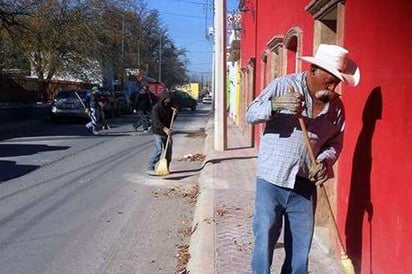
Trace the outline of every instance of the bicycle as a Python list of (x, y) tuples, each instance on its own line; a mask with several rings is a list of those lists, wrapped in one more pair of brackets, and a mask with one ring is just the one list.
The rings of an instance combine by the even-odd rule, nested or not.
[(132, 125), (134, 129), (134, 130), (139, 131), (139, 128), (142, 127), (142, 128), (145, 133), (148, 132), (151, 128), (152, 124), (151, 117), (150, 113), (146, 114), (142, 113), (138, 113), (137, 116), (137, 121), (134, 123)]

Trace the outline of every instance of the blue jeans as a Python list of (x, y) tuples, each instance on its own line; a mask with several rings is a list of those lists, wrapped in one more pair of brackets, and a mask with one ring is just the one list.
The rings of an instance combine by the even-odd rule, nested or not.
[[(153, 142), (154, 146), (153, 150), (149, 159), (148, 168), (150, 170), (154, 170), (156, 163), (159, 161), (163, 148), (166, 145), (167, 137), (162, 135), (154, 134), (153, 137), (154, 137), (154, 141)], [(170, 138), (168, 147), (166, 153), (165, 157), (167, 161), (167, 166), (169, 167), (171, 161), (172, 155), (172, 138)]]
[(297, 177), (294, 189), (283, 188), (270, 183), (260, 178), (256, 179), (256, 194), (253, 224), (253, 228), (255, 240), (252, 258), (252, 270), (254, 274), (270, 274), (270, 268), (272, 264), (274, 249), (280, 235), (284, 219), (285, 223), (284, 230), (284, 238), (285, 258), (282, 268), (281, 274), (307, 274), (308, 270), (308, 259), (314, 228), (314, 212), (316, 197), (316, 186), (308, 180), (303, 178)]

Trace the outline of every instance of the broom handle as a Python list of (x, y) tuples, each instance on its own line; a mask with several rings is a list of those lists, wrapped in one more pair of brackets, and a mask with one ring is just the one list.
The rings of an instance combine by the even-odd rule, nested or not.
[(79, 100), (84, 110), (86, 110), (86, 107), (84, 103), (81, 98), (76, 91), (74, 92), (76, 96)]
[[(337, 236), (338, 236), (338, 241), (339, 247), (341, 251), (341, 254), (347, 256), (346, 253), (345, 249), (343, 245), (341, 236), (339, 232), (338, 226), (333, 212), (327, 192), (323, 184), (319, 187), (323, 190), (326, 199), (331, 216), (332, 217)], [(312, 163), (316, 163), (316, 159), (314, 153), (310, 144), (310, 141), (308, 136), (308, 132), (306, 126), (302, 117), (298, 117), (299, 123), (303, 133), (304, 137), (305, 143), (307, 147), (309, 154)]]
[(326, 199), (331, 216), (333, 220), (334, 225), (338, 239), (338, 242), (341, 253), (341, 255), (347, 256), (345, 248), (344, 248), (341, 236), (339, 232), (338, 226), (335, 218), (334, 215), (327, 192), (324, 186), (322, 184), (320, 187), (322, 190), (323, 188), (323, 192)]
[[(163, 152), (164, 154), (162, 158), (164, 158), (166, 154), (168, 146), (170, 139), (170, 135), (172, 134), (169, 134), (167, 138), (167, 139), (164, 152)], [(169, 130), (171, 130), (173, 126), (175, 114), (176, 114), (176, 109), (174, 109), (173, 112), (171, 122), (169, 128)]]
[(305, 142), (306, 145), (309, 153), (310, 158), (312, 162), (312, 163), (316, 163), (316, 158), (313, 151), (311, 147), (310, 141), (308, 135), (307, 129), (303, 119), (300, 115), (298, 118), (300, 126), (302, 130)]
[[(76, 96), (80, 102), (85, 112), (87, 108), (83, 101), (77, 92), (76, 91), (74, 92)], [(88, 111), (87, 114), (91, 120), (95, 123), (97, 123), (97, 120), (96, 122), (94, 118)]]

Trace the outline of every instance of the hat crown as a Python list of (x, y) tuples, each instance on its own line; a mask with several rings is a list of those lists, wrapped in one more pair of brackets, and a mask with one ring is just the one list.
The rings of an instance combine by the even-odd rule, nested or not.
[(345, 49), (339, 46), (334, 45), (320, 44), (315, 55), (315, 59), (316, 58), (323, 61), (323, 62), (327, 63), (341, 72), (345, 71), (347, 63), (348, 55), (348, 51)]
[(320, 44), (314, 56), (302, 56), (298, 58), (304, 61), (308, 62), (321, 68), (327, 71), (339, 79), (344, 81), (351, 86), (358, 86), (360, 79), (360, 70), (357, 64), (353, 60), (348, 57), (349, 52), (344, 48), (336, 45), (324, 44)]

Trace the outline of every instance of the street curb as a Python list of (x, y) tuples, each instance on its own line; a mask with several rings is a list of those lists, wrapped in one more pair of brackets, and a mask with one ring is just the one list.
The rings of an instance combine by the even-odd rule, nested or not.
[(202, 274), (210, 274), (215, 273), (215, 238), (216, 230), (214, 216), (214, 175), (215, 169), (214, 164), (209, 162), (212, 153), (214, 149), (213, 143), (214, 137), (213, 131), (214, 127), (214, 116), (210, 114), (206, 127), (207, 137), (206, 135), (205, 142), (204, 153), (206, 157), (205, 161), (206, 163), (199, 177), (199, 193), (196, 204), (193, 220), (189, 251), (190, 257), (187, 267), (187, 273)]

